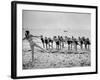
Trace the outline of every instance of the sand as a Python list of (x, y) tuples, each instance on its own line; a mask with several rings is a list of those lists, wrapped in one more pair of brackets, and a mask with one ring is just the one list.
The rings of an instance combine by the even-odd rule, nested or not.
[(52, 49), (50, 53), (44, 52), (38, 48), (35, 48), (34, 55), (34, 60), (32, 63), (32, 50), (31, 52), (29, 45), (28, 47), (28, 42), (26, 45), (25, 43), (22, 51), (22, 54), (23, 58), (22, 56), (23, 69), (38, 69), (53, 68), (63, 68), (67, 67), (65, 68), (76, 67), (82, 67), (91, 66), (91, 62), (90, 59), (91, 61), (90, 57), (91, 59), (90, 54), (91, 54), (90, 50), (79, 50), (78, 48), (78, 51), (72, 50), (69, 51), (66, 46), (65, 48), (64, 48), (60, 50), (56, 50), (54, 47), (53, 51)]

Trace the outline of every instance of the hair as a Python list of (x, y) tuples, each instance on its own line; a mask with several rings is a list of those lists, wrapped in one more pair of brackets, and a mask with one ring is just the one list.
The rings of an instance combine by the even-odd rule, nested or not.
[(29, 32), (30, 33), (27, 29), (25, 32), (25, 36), (28, 37)]
[(29, 31), (28, 30), (24, 31), (28, 34), (29, 34)]

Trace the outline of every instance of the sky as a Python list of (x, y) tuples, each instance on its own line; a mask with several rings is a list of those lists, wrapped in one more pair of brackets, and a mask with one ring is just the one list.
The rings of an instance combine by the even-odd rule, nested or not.
[[(62, 35), (73, 36), (77, 36), (75, 37), (81, 36), (85, 36), (90, 38), (91, 24), (91, 14), (87, 13), (79, 13), (63, 12), (59, 12), (41, 11), (27, 10), (23, 10), (22, 15), (22, 27), (24, 32), (26, 31), (24, 30), (29, 30), (33, 35), (37, 35), (50, 36), (50, 37), (52, 36), (59, 35), (64, 36)], [(68, 32), (64, 32), (65, 29)]]

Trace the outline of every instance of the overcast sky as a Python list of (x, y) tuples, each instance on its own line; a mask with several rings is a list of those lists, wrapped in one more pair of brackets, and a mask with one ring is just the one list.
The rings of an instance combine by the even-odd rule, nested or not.
[(81, 13), (71, 13), (65, 12), (67, 13), (59, 12), (53, 12), (39, 11), (35, 11), (23, 10), (22, 17), (22, 25), (25, 30), (27, 29), (32, 31), (33, 34), (38, 34), (39, 32), (45, 35), (46, 34), (50, 34), (50, 35), (54, 34), (58, 34), (62, 32), (62, 34), (64, 30), (66, 30), (70, 33), (76, 32), (76, 34), (80, 34), (84, 36), (84, 35), (89, 36), (90, 36), (91, 22), (91, 15), (89, 14), (83, 13), (85, 14)]

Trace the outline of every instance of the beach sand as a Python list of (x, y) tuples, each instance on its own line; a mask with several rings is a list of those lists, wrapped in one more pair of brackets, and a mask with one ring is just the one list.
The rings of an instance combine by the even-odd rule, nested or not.
[(78, 67), (91, 66), (91, 62), (90, 59), (91, 61), (90, 57), (91, 59), (91, 54), (90, 50), (77, 50), (79, 51), (72, 50), (68, 51), (67, 47), (64, 48), (60, 50), (56, 50), (55, 47), (53, 50), (49, 50), (50, 52), (51, 53), (44, 52), (40, 49), (35, 47), (34, 56), (34, 62), (32, 62), (32, 51), (31, 51), (29, 46), (28, 46), (29, 44), (24, 42), (24, 44), (22, 52), (22, 57), (23, 69), (38, 69), (53, 68), (63, 68)]

